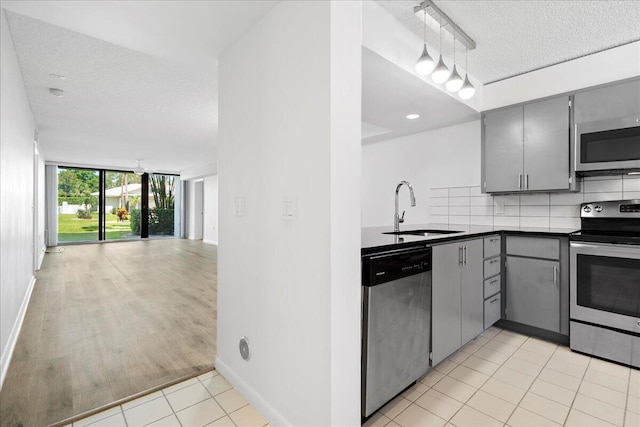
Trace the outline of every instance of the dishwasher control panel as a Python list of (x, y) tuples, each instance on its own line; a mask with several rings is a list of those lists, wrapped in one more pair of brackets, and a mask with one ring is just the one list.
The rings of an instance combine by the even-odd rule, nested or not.
[(430, 247), (425, 248), (419, 248), (372, 255), (363, 257), (362, 262), (362, 286), (373, 286), (406, 277), (429, 271), (432, 269), (432, 252)]

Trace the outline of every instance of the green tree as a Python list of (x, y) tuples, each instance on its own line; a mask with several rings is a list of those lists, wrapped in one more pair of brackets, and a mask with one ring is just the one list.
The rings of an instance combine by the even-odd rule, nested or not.
[(58, 174), (58, 188), (59, 196), (68, 197), (73, 197), (90, 196), (92, 192), (98, 191), (99, 185), (99, 179), (97, 171), (78, 169), (59, 169)]
[(175, 177), (167, 175), (157, 175), (153, 174), (149, 176), (149, 181), (153, 195), (156, 209), (174, 209), (175, 197)]

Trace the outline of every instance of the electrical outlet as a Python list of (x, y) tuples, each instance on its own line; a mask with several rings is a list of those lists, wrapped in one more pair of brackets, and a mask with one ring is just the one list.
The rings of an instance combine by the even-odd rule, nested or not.
[(505, 206), (504, 202), (494, 201), (494, 210), (495, 214), (504, 214), (505, 212)]

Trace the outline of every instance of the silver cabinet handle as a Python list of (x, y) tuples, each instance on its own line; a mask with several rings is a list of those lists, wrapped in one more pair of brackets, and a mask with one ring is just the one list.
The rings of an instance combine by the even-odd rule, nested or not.
[(467, 248), (468, 247), (464, 246), (463, 253), (464, 254), (463, 257), (463, 262), (465, 266), (467, 263)]
[(488, 241), (493, 242), (499, 241), (499, 238), (497, 237), (493, 238), (492, 238)]
[(497, 259), (492, 259), (494, 260), (489, 260), (491, 261), (488, 263), (493, 264), (500, 261)]
[(462, 246), (460, 247), (459, 248), (459, 265), (462, 265), (463, 263), (463, 258), (462, 254), (463, 250)]
[(522, 187), (522, 174), (519, 174), (518, 177), (518, 188), (521, 189)]
[(529, 174), (525, 174), (525, 188), (528, 189), (529, 187)]
[(553, 268), (553, 283), (557, 285), (558, 283), (557, 278), (558, 280), (558, 270), (557, 266), (554, 265)]
[(493, 300), (490, 300), (490, 304), (493, 304), (498, 301), (498, 298), (494, 298)]
[(494, 280), (490, 282), (491, 285), (499, 282), (498, 281), (497, 279)]

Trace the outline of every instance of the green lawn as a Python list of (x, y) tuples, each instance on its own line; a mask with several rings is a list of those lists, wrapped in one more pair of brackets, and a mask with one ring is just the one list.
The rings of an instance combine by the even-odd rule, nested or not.
[[(94, 213), (92, 219), (80, 219), (74, 214), (58, 214), (58, 242), (98, 241), (98, 214)], [(130, 226), (130, 221), (118, 222), (116, 214), (106, 214), (106, 236), (107, 240), (125, 239), (139, 239), (140, 235), (133, 235)]]

